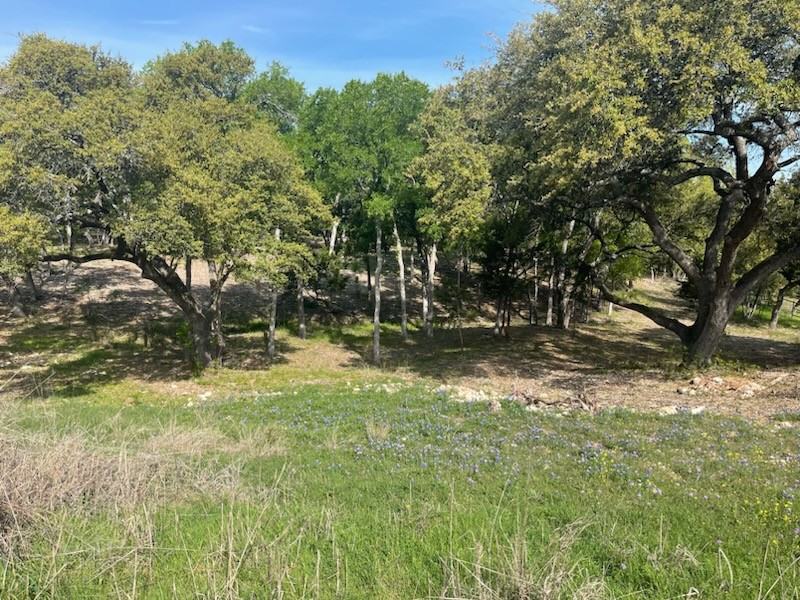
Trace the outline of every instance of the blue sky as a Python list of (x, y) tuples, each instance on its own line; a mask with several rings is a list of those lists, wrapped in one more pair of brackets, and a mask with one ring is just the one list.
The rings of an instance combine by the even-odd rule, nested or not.
[(413, 0), (392, 1), (276, 0), (161, 1), (87, 0), (79, 3), (60, 0), (0, 0), (2, 19), (0, 27), (0, 61), (14, 53), (19, 33), (43, 32), (51, 36), (88, 44), (100, 43), (106, 51), (121, 55), (138, 67), (164, 51), (177, 49), (185, 41), (231, 39), (255, 58), (260, 69), (277, 59), (311, 90), (321, 86), (339, 87), (352, 78), (371, 79), (378, 71), (395, 72), (402, 70), (435, 86), (452, 77), (444, 62), (465, 55), (468, 64), (477, 64), (491, 54), (492, 35), (504, 37), (518, 20), (526, 20), (543, 6), (531, 0)]

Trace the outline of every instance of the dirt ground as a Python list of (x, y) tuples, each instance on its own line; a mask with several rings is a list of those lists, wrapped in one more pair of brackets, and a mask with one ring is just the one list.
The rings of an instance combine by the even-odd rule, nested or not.
[[(46, 299), (35, 307), (35, 316), (23, 321), (0, 317), (0, 396), (26, 397), (34, 384), (36, 394), (79, 392), (97, 381), (124, 381), (158, 394), (190, 397), (219, 392), (231, 393), (268, 387), (275, 381), (300, 383), (362, 378), (413, 381), (418, 379), (484, 394), (479, 397), (516, 396), (538, 406), (557, 408), (579, 402), (592, 409), (617, 407), (671, 414), (682, 411), (708, 411), (789, 425), (800, 423), (800, 327), (770, 331), (764, 327), (732, 325), (722, 345), (720, 366), (699, 374), (679, 368), (681, 350), (676, 338), (638, 314), (620, 309), (595, 313), (570, 332), (515, 322), (509, 339), (493, 337), (489, 320), (472, 322), (460, 331), (445, 324), (430, 341), (416, 330), (404, 341), (394, 332), (384, 336), (384, 365), (380, 370), (370, 365), (370, 336), (367, 329), (344, 325), (369, 307), (364, 277), (351, 276), (344, 292), (334, 303), (343, 317), (338, 325), (324, 313), (312, 290), (308, 295), (311, 339), (299, 340), (286, 329), (279, 337), (280, 359), (270, 363), (261, 349), (261, 332), (247, 325), (262, 317), (267, 301), (266, 291), (231, 282), (226, 289), (224, 310), (229, 327), (226, 366), (219, 374), (197, 378), (184, 366), (182, 350), (173, 338), (180, 316), (168, 298), (151, 283), (140, 278), (134, 265), (107, 261), (84, 265), (67, 273), (57, 270), (42, 280)], [(671, 282), (642, 280), (635, 285), (638, 293), (681, 318), (691, 315), (685, 304), (674, 296)], [(208, 284), (208, 272), (203, 264), (195, 263), (193, 282), (199, 290)], [(397, 307), (391, 278), (385, 279), (387, 311), (391, 318)], [(293, 317), (293, 294), (286, 294), (280, 312), (284, 320)], [(418, 311), (419, 290), (411, 286), (410, 312)]]

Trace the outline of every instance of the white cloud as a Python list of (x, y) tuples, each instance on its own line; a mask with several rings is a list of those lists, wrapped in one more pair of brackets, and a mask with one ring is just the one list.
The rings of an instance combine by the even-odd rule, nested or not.
[(242, 28), (247, 31), (254, 33), (264, 33), (265, 31), (263, 28), (252, 25), (244, 25)]

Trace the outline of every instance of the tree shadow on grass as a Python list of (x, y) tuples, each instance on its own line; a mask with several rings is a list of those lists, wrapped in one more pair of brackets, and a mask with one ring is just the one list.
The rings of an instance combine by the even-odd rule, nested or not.
[[(416, 330), (405, 341), (394, 328), (383, 328), (381, 339), (382, 369), (388, 372), (410, 372), (422, 377), (444, 382), (460, 378), (538, 379), (558, 374), (566, 385), (573, 378), (634, 371), (657, 370), (668, 373), (679, 367), (682, 361), (683, 350), (677, 338), (665, 329), (653, 326), (631, 330), (619, 328), (614, 321), (603, 321), (568, 331), (529, 325), (512, 327), (510, 338), (494, 337), (491, 329), (484, 327), (464, 327), (460, 333), (456, 329), (438, 330), (432, 340)], [(726, 361), (736, 361), (746, 366), (795, 367), (800, 361), (800, 347), (796, 344), (768, 339), (748, 338), (730, 335), (726, 337), (721, 346), (720, 356)], [(350, 366), (363, 366), (372, 362), (371, 334), (344, 328), (329, 328), (326, 333), (329, 342), (341, 345), (358, 357), (350, 361)]]

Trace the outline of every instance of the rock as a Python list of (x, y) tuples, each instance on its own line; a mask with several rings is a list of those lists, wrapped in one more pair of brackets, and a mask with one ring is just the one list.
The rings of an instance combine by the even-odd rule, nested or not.
[(695, 389), (691, 389), (688, 391), (688, 395), (693, 397), (697, 395), (698, 391)]
[(678, 415), (678, 408), (674, 406), (667, 406), (665, 407), (660, 407), (657, 411), (659, 415), (666, 416)]
[(697, 415), (701, 414), (706, 411), (706, 407), (704, 406), (698, 406), (700, 407), (695, 407), (691, 408), (689, 412), (693, 415)]
[(723, 378), (717, 376), (717, 377), (712, 378), (712, 382), (717, 383), (715, 384), (720, 384), (724, 382)]
[(681, 388), (677, 389), (677, 393), (681, 395), (686, 395), (689, 393), (690, 389), (686, 387)]
[(499, 400), (495, 399), (491, 399), (488, 404), (488, 407), (491, 412), (497, 412), (502, 410), (502, 406)]
[(690, 382), (691, 385), (698, 386), (702, 384), (703, 382), (703, 380), (699, 377), (694, 377)]

